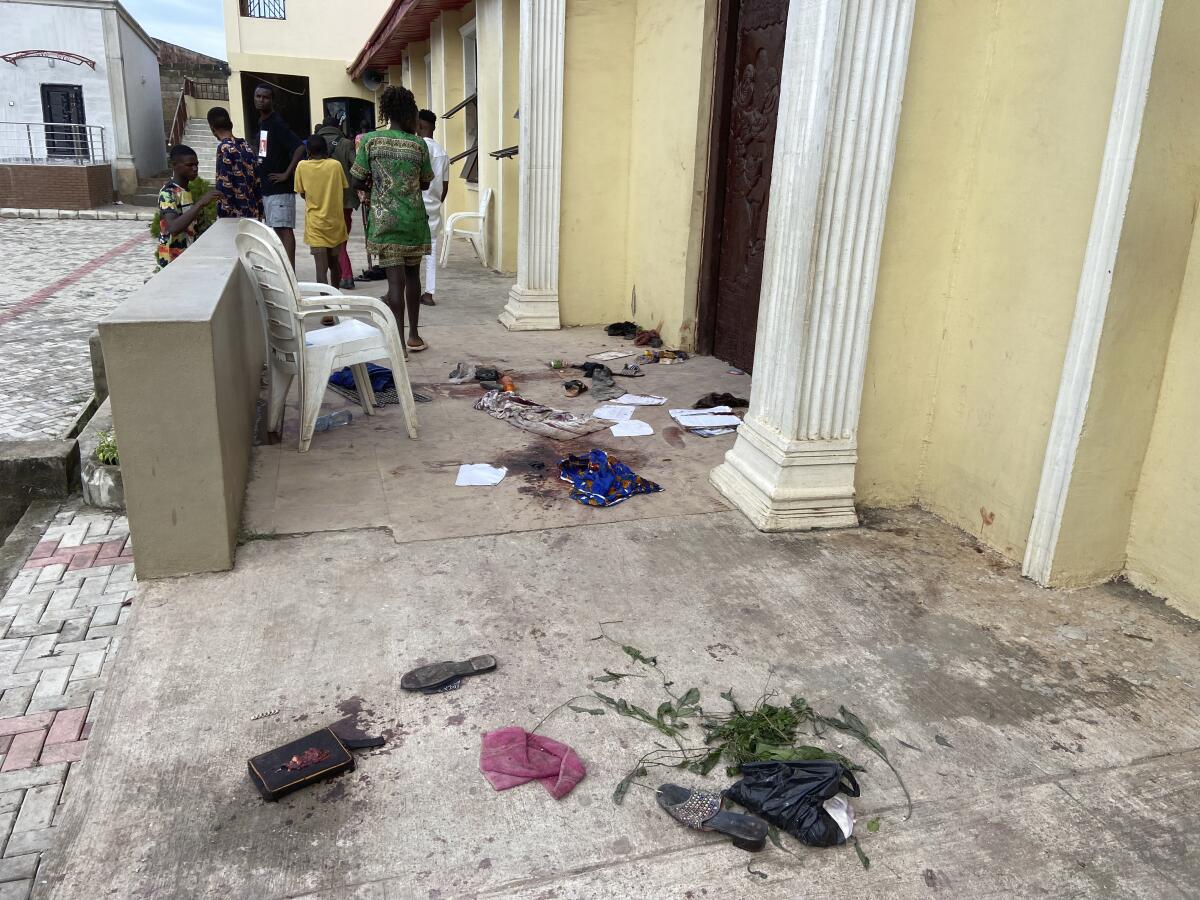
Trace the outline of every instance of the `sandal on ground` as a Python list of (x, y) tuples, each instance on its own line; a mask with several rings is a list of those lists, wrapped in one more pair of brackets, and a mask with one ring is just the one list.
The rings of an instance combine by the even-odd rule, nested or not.
[(482, 655), (463, 661), (444, 661), (423, 666), (406, 673), (401, 680), (401, 687), (406, 690), (415, 691), (428, 691), (445, 685), (460, 677), (490, 671), (496, 668), (496, 658), (490, 655)]
[(422, 339), (418, 339), (417, 343), (414, 344), (411, 338), (406, 341), (406, 349), (414, 353), (422, 352), (428, 349), (427, 343)]
[(644, 377), (644, 373), (638, 365), (634, 364), (626, 364), (621, 371), (615, 374), (627, 377)]
[(752, 816), (722, 810), (720, 795), (706, 791), (694, 791), (675, 784), (664, 784), (656, 791), (658, 804), (671, 816), (688, 827), (704, 831), (716, 831), (730, 836), (735, 847), (753, 852), (762, 850), (765, 845), (768, 827), (766, 822)]
[(578, 380), (570, 380), (563, 383), (564, 391), (568, 397), (576, 397), (588, 391), (587, 385)]

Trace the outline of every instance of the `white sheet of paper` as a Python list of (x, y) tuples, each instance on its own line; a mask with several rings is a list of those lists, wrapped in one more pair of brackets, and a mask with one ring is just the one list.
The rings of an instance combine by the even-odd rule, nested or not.
[(708, 428), (735, 427), (741, 424), (741, 419), (734, 415), (712, 414), (679, 417), (675, 420), (684, 428)]
[(636, 406), (654, 406), (666, 404), (666, 398), (654, 395), (643, 395), (626, 393), (620, 397), (616, 398), (614, 402), (620, 404), (624, 404)]
[(494, 486), (504, 479), (507, 473), (506, 467), (494, 467), (488, 464), (462, 464), (459, 469), (455, 484), (459, 486)]
[(608, 361), (633, 356), (635, 352), (620, 350), (610, 350), (601, 352), (588, 356), (589, 359), (600, 361)]
[(732, 409), (727, 406), (716, 406), (703, 409), (670, 409), (669, 413), (672, 418), (678, 419), (682, 416), (691, 416), (705, 414), (732, 413)]
[(630, 406), (620, 406), (606, 405), (597, 408), (592, 414), (594, 418), (620, 422), (629, 420), (633, 415), (635, 411), (634, 407)]
[(631, 420), (620, 422), (613, 425), (610, 429), (614, 436), (637, 436), (650, 435), (654, 433), (652, 426), (648, 423), (640, 420)]

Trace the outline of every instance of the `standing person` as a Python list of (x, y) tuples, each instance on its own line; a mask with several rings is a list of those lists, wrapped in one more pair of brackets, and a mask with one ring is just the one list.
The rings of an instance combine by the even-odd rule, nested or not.
[(254, 90), (254, 104), (260, 115), (257, 175), (263, 199), (265, 225), (273, 228), (283, 244), (291, 265), (295, 268), (295, 219), (294, 170), (304, 154), (304, 145), (273, 108), (274, 90), (270, 85), (261, 84)]
[(431, 110), (421, 109), (418, 115), (418, 133), (425, 141), (429, 149), (434, 177), (428, 188), (422, 193), (431, 235), (431, 252), (425, 259), (425, 291), (420, 299), (423, 305), (435, 306), (436, 278), (438, 244), (441, 234), (443, 205), (449, 190), (449, 158), (447, 152), (434, 138), (437, 117)]
[(194, 220), (204, 208), (218, 200), (220, 194), (214, 189), (202, 196), (198, 202), (194, 202), (188, 186), (198, 175), (198, 161), (196, 153), (190, 147), (180, 144), (171, 148), (168, 154), (173, 176), (160, 189), (158, 200), (159, 216), (159, 236), (156, 252), (157, 270), (161, 270), (186, 250), (195, 236)]
[(421, 299), (420, 265), (422, 257), (431, 253), (430, 234), (422, 193), (433, 180), (429, 149), (423, 140), (415, 134), (418, 110), (413, 94), (406, 88), (389, 85), (383, 91), (378, 103), (380, 111), (389, 122), (390, 127), (364, 135), (352, 171), (356, 189), (363, 189), (370, 180), (370, 215), (367, 246), (387, 275), (389, 294), (384, 298), (402, 329), (407, 306), (409, 330), (406, 345), (409, 350), (418, 352), (428, 349), (417, 330)]
[(339, 161), (329, 157), (327, 142), (321, 135), (315, 134), (306, 141), (309, 158), (298, 163), (294, 177), (296, 193), (304, 197), (306, 206), (305, 241), (312, 253), (316, 268), (316, 280), (332, 285), (338, 284), (340, 267), (338, 257), (347, 239), (347, 233), (343, 211), (343, 194), (349, 183)]
[(249, 218), (261, 220), (263, 216), (262, 199), (256, 171), (256, 160), (254, 152), (246, 140), (234, 137), (232, 120), (227, 110), (220, 107), (214, 107), (206, 114), (210, 129), (218, 141), (215, 165), (216, 189), (219, 193), (217, 215), (221, 218)]
[[(348, 181), (356, 153), (354, 143), (344, 135), (338, 117), (332, 114), (327, 116), (316, 132), (327, 144), (329, 157), (342, 165), (344, 175)], [(343, 195), (343, 214), (347, 235), (347, 239), (342, 245), (339, 256), (340, 272), (340, 282), (329, 282), (343, 289), (353, 289), (355, 286), (352, 267), (348, 252), (348, 235), (352, 226), (354, 210), (359, 206), (358, 193), (347, 185)]]

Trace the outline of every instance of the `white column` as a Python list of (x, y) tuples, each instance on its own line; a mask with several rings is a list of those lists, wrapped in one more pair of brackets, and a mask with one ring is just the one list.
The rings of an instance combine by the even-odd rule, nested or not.
[(559, 329), (558, 279), (564, 59), (565, 0), (524, 0), (520, 5), (520, 76), (518, 274), (500, 321), (510, 330)]
[(1023, 574), (1043, 585), (1051, 584), (1055, 553), (1066, 508), (1075, 459), (1083, 433), (1084, 422), (1099, 350), (1137, 154), (1164, 0), (1131, 0), (1128, 8), (1120, 60), (1094, 209), (1078, 287), (1076, 306), (1066, 351), (1032, 523), (1023, 563)]
[(118, 13), (114, 8), (101, 12), (113, 126), (111, 135), (105, 135), (113, 161), (114, 186), (121, 197), (127, 198), (136, 193), (139, 181), (133, 154), (129, 122), (129, 114), (125, 87), (123, 49), (121, 45)]
[(857, 525), (854, 501), (857, 428), (868, 335), (911, 31), (914, 0), (793, 0), (789, 11), (774, 158), (750, 408), (726, 461), (711, 473), (713, 484), (763, 531), (782, 531)]

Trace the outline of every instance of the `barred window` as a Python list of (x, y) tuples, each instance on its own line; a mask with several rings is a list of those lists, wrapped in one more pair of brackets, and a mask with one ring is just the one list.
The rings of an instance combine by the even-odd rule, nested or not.
[(242, 17), (264, 18), (271, 19), (286, 19), (286, 0), (240, 0), (240, 13)]

